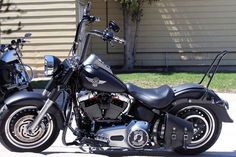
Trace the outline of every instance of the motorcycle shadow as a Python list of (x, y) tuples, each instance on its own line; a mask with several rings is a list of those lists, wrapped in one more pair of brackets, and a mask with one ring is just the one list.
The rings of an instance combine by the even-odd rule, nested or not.
[[(170, 150), (156, 149), (158, 150), (120, 150), (122, 149), (116, 150), (86, 150), (80, 147), (78, 151), (68, 152), (48, 152), (46, 151), (42, 153), (44, 155), (48, 155), (60, 153), (61, 154), (73, 153), (78, 154), (88, 154), (89, 156), (93, 154), (94, 155), (102, 155), (110, 157), (121, 156), (146, 156), (165, 157), (193, 157), (190, 155), (181, 155), (174, 152)], [(236, 149), (235, 151), (229, 152), (206, 152), (198, 155), (194, 155), (194, 156), (199, 157), (236, 157)], [(92, 151), (92, 154), (88, 153)]]
[(117, 156), (145, 156), (166, 157), (194, 157), (192, 156), (201, 157), (236, 157), (236, 151), (232, 152), (207, 152), (197, 155), (181, 155), (176, 153), (172, 151), (163, 151), (157, 150), (153, 151), (149, 151), (143, 150), (145, 151), (131, 151), (127, 152), (123, 151), (111, 151), (101, 152), (97, 152), (94, 154), (104, 155), (112, 157)]

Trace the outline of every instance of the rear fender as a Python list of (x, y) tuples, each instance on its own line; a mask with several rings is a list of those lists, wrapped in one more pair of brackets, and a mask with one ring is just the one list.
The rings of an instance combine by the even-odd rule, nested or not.
[(190, 83), (188, 84), (184, 84), (174, 87), (173, 86), (173, 90), (175, 94), (175, 99), (187, 98), (191, 98), (198, 99), (200, 98), (205, 94), (207, 89), (203, 86), (199, 84)]
[[(228, 102), (227, 102), (223, 100), (213, 91), (210, 91), (210, 90), (206, 92), (205, 93), (202, 97), (198, 99), (192, 98), (183, 98), (175, 100), (172, 104), (172, 107), (169, 108), (168, 112), (172, 113), (176, 113), (177, 109), (178, 111), (184, 104), (186, 107), (186, 104), (193, 105), (197, 105), (208, 108), (208, 109), (212, 110), (219, 119), (220, 121), (225, 122), (233, 122), (233, 120), (232, 120), (227, 112), (227, 110), (229, 107)], [(188, 94), (192, 95), (190, 90)], [(202, 89), (198, 92), (202, 93)], [(194, 92), (196, 93), (196, 89)]]
[[(42, 96), (40, 93), (32, 92), (24, 92), (20, 91), (22, 92), (18, 92), (11, 96), (7, 98), (4, 102), (5, 106), (5, 110), (10, 107), (14, 106), (18, 106), (23, 104), (28, 105), (35, 105), (40, 109), (42, 108), (47, 98)], [(61, 110), (58, 104), (56, 103), (50, 107), (50, 108), (48, 112), (55, 116), (58, 125), (60, 129), (63, 129), (64, 127), (64, 123), (65, 119)]]

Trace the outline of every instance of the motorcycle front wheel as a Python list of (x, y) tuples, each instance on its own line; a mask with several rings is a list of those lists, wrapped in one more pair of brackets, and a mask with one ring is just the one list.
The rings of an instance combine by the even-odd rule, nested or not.
[(222, 123), (211, 109), (197, 105), (185, 105), (181, 107), (180, 107), (175, 114), (179, 117), (191, 122), (192, 122), (194, 130), (194, 132), (191, 143), (186, 147), (188, 148), (180, 147), (175, 149), (176, 152), (181, 154), (188, 155), (193, 155), (201, 153), (205, 151), (211, 147), (217, 140), (221, 132), (222, 124)]
[(58, 135), (60, 130), (59, 129), (55, 118), (52, 114), (48, 113), (45, 115), (42, 121), (39, 125), (34, 131), (30, 132), (28, 128), (32, 122), (33, 122), (37, 115), (39, 110), (35, 105), (18, 105), (20, 106), (15, 106), (8, 108), (7, 112), (1, 117), (0, 130), (0, 140), (3, 145), (8, 149), (11, 151), (20, 152), (40, 152), (48, 148), (56, 139)]

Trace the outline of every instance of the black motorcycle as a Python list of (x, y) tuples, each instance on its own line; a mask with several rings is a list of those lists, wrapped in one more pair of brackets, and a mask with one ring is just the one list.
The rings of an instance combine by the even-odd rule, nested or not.
[[(1, 45), (0, 48), (1, 55), (0, 58), (0, 103), (2, 104), (5, 99), (14, 93), (21, 90), (26, 89), (30, 91), (32, 90), (30, 83), (33, 77), (33, 73), (32, 68), (28, 65), (23, 63), (22, 60), (22, 56), (21, 49), (24, 45), (26, 41), (26, 39), (30, 37), (32, 33), (26, 33), (25, 36), (16, 40), (12, 40), (10, 45)], [(29, 72), (27, 72), (26, 68), (27, 70), (28, 68)]]
[[(94, 147), (100, 150), (106, 146), (110, 150), (118, 149), (135, 150), (155, 149), (162, 147), (167, 148), (171, 148), (175, 151), (182, 154), (196, 154), (204, 152), (216, 142), (221, 132), (222, 122), (233, 122), (227, 113), (228, 103), (220, 98), (216, 93), (208, 88), (220, 61), (227, 52), (220, 53), (210, 67), (200, 84), (190, 83), (171, 88), (167, 85), (151, 89), (144, 89), (132, 84), (125, 84), (118, 79), (112, 72), (110, 68), (106, 65), (95, 55), (90, 55), (86, 60), (86, 52), (88, 48), (90, 36), (95, 36), (99, 37), (105, 41), (112, 42), (125, 43), (124, 40), (114, 36), (114, 33), (119, 31), (119, 27), (114, 21), (110, 22), (108, 27), (103, 31), (94, 30), (86, 32), (86, 38), (84, 46), (80, 55), (76, 54), (80, 34), (84, 23), (92, 23), (100, 19), (89, 15), (91, 2), (89, 2), (84, 12), (83, 18), (78, 25), (73, 46), (68, 58), (61, 62), (56, 56), (45, 56), (45, 74), (52, 77), (42, 94), (31, 92), (20, 92), (5, 100), (5, 105), (1, 110), (0, 135), (1, 143), (7, 148), (12, 151), (23, 152), (41, 152), (50, 146), (57, 138), (60, 130), (63, 130), (62, 140), (65, 145), (76, 145), (80, 146), (87, 145)], [(206, 88), (201, 84), (213, 67), (215, 67), (214, 73), (210, 76), (210, 80)], [(73, 142), (67, 142), (66, 135), (69, 128), (76, 137)], [(56, 101), (59, 96), (64, 98), (62, 104), (57, 104)], [(72, 121), (76, 123), (76, 127), (72, 126)], [(218, 61), (217, 66), (213, 65)]]

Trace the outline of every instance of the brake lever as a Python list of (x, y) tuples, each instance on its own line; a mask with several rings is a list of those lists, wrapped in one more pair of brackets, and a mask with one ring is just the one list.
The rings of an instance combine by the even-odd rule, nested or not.
[(95, 22), (100, 22), (101, 21), (101, 17), (95, 17)]
[(113, 47), (114, 47), (115, 43), (114, 45), (114, 41), (109, 41), (110, 46)]

